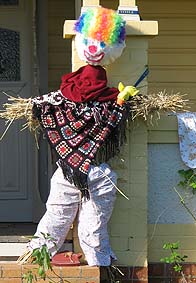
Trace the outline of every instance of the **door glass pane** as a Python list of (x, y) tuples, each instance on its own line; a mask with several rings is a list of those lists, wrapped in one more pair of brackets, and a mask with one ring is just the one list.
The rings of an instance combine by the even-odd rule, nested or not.
[(14, 31), (0, 28), (0, 81), (19, 81), (20, 79), (20, 36), (19, 32)]
[(20, 0), (0, 0), (0, 5), (18, 5), (19, 1)]

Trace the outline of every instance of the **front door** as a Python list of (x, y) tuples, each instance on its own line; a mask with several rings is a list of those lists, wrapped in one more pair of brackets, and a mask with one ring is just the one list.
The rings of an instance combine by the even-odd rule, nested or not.
[[(33, 30), (32, 26), (33, 22), (33, 5), (32, 0), (0, 0), (0, 109), (2, 109), (2, 104), (6, 102), (8, 98), (1, 92), (3, 91), (10, 95), (16, 96), (29, 97), (32, 95), (33, 68)], [(20, 130), (25, 121), (14, 122), (9, 129), (2, 141), (0, 141), (0, 222), (31, 222), (33, 217), (32, 212), (33, 203), (32, 196), (35, 185), (36, 178), (35, 173), (35, 158), (36, 152), (33, 138), (30, 133), (26, 130), (22, 132)], [(1, 119), (0, 124), (0, 135), (2, 135), (5, 128), (5, 123)]]

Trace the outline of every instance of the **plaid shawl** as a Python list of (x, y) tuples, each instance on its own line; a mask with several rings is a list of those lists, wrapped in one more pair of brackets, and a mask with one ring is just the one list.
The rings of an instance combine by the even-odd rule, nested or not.
[(125, 124), (128, 112), (127, 105), (120, 106), (113, 102), (94, 102), (76, 103), (69, 100), (62, 96), (60, 89), (59, 91), (51, 93), (32, 99), (34, 105), (33, 108), (34, 116), (38, 118), (43, 129), (52, 148), (55, 149), (58, 159), (58, 163), (62, 168), (65, 178), (72, 183), (82, 191), (83, 195), (85, 195), (87, 187), (87, 177), (90, 164), (98, 162), (105, 162), (116, 154), (125, 139)]

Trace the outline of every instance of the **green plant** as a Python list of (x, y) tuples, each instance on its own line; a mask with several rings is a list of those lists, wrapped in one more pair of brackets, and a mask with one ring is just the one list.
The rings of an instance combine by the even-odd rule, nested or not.
[[(160, 259), (161, 262), (166, 262), (164, 263), (172, 264), (173, 266), (174, 271), (175, 271), (181, 274), (182, 278), (182, 282), (187, 283), (187, 281), (183, 272), (182, 265), (182, 263), (186, 260), (187, 256), (185, 255), (182, 256), (178, 251), (179, 249), (179, 242), (174, 242), (172, 243), (168, 242), (163, 245), (163, 249), (165, 250), (169, 250), (170, 251), (170, 255), (166, 257)], [(182, 179), (178, 184), (178, 186), (184, 189), (191, 189), (193, 194), (195, 194), (196, 192), (196, 174), (193, 169), (191, 169), (185, 170), (183, 169), (178, 171), (178, 172)], [(174, 190), (177, 194), (179, 198), (181, 203), (192, 218), (196, 221), (196, 217), (190, 209), (188, 205), (186, 203), (184, 199), (177, 189), (174, 186)]]
[(34, 276), (31, 270), (28, 270), (30, 271), (26, 271), (28, 272), (22, 275), (23, 282), (27, 281), (25, 282), (29, 283), (33, 283), (34, 278), (37, 282), (37, 278), (35, 274)]
[(161, 258), (160, 261), (163, 262), (170, 264), (173, 264), (173, 267), (174, 271), (181, 273), (182, 273), (182, 267), (181, 263), (184, 262), (187, 257), (186, 255), (180, 255), (179, 251), (178, 253), (179, 246), (179, 242), (174, 242), (172, 243), (168, 242), (164, 244), (163, 247), (164, 250), (170, 250), (170, 255), (167, 257)]
[(181, 188), (187, 189), (191, 188), (192, 189), (192, 193), (195, 194), (196, 192), (196, 174), (193, 169), (183, 170), (183, 169), (178, 171), (179, 174), (183, 180), (181, 180), (178, 184), (178, 186), (183, 187)]
[[(25, 272), (22, 277), (23, 278), (23, 282), (30, 283), (37, 282), (39, 278), (40, 279), (46, 280), (46, 278), (50, 280), (49, 283), (56, 282), (52, 279), (49, 279), (47, 276), (47, 271), (50, 270), (57, 276), (58, 276), (54, 271), (52, 267), (50, 259), (51, 257), (51, 255), (46, 244), (44, 244), (39, 248), (34, 249), (31, 255), (32, 261), (31, 263), (39, 266), (37, 267), (39, 268), (34, 268), (36, 272), (32, 272), (32, 270), (28, 270), (26, 274)], [(54, 244), (56, 247), (56, 244), (53, 238), (48, 234), (46, 234), (42, 233), (42, 235), (46, 241), (49, 240), (51, 240)], [(37, 236), (35, 237), (35, 236), (31, 238), (38, 238)]]
[[(195, 194), (196, 190), (196, 174), (193, 169), (183, 170), (185, 169), (183, 169), (178, 171), (179, 175), (184, 179), (182, 180), (178, 183), (178, 186), (184, 189), (192, 189), (192, 193)], [(175, 187), (174, 186), (174, 190), (178, 195), (181, 203), (190, 215), (194, 220), (195, 221), (196, 221), (196, 217), (190, 209), (188, 205), (186, 203), (184, 199)]]

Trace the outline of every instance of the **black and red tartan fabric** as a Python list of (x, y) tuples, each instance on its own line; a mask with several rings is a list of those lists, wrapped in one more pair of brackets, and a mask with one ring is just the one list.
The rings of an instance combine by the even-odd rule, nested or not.
[(87, 176), (90, 164), (99, 158), (98, 162), (105, 162), (116, 154), (122, 144), (125, 137), (125, 124), (127, 117), (128, 110), (126, 105), (120, 106), (113, 102), (95, 102), (77, 103), (70, 101), (61, 95), (61, 91), (57, 91), (33, 99), (34, 106), (33, 109), (34, 115), (38, 118), (50, 144), (57, 154), (58, 159), (58, 163), (62, 168), (65, 178), (72, 183), (82, 191), (84, 191), (87, 187)]

